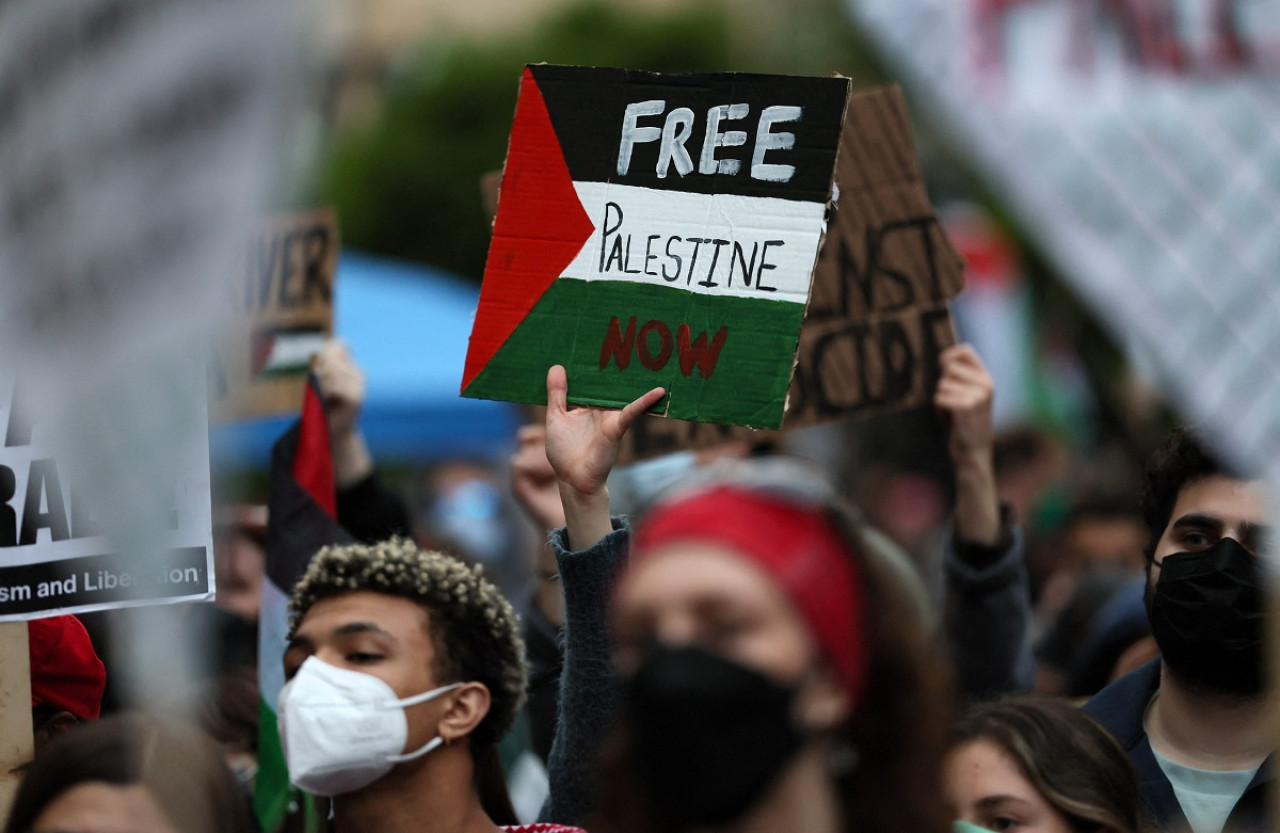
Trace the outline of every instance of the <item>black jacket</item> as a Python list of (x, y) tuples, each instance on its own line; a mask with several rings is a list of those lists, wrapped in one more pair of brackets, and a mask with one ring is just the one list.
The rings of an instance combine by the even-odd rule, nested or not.
[[(1180, 831), (1190, 829), (1171, 785), (1155, 758), (1143, 724), (1144, 713), (1160, 682), (1160, 659), (1157, 658), (1110, 684), (1085, 704), (1084, 710), (1111, 732), (1128, 754), (1137, 771), (1142, 797), (1156, 826), (1163, 831)], [(1264, 762), (1229, 816), (1224, 827), (1224, 833), (1239, 833), (1267, 830), (1266, 796), (1272, 774), (1272, 754)]]

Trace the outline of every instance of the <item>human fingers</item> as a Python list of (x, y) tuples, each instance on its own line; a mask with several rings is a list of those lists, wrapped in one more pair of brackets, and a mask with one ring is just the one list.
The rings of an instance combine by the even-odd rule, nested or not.
[(511, 460), (513, 475), (529, 479), (536, 482), (545, 481), (554, 478), (555, 473), (547, 455), (545, 445), (532, 443), (521, 447)]
[(536, 423), (530, 423), (520, 427), (517, 432), (517, 444), (521, 447), (537, 443), (544, 443), (546, 434), (545, 425)]
[(990, 376), (983, 367), (957, 363), (945, 368), (939, 378), (936, 390), (941, 390), (947, 387), (962, 389), (969, 389), (987, 395), (994, 391), (994, 382)]
[(640, 415), (655, 405), (665, 394), (665, 389), (661, 387), (655, 387), (623, 408), (619, 414), (617, 425), (620, 433), (624, 433)]
[(990, 398), (969, 392), (946, 393), (935, 397), (934, 404), (937, 409), (946, 413), (954, 415), (963, 415), (986, 410), (989, 406)]
[(548, 407), (549, 413), (562, 413), (567, 411), (567, 373), (562, 365), (554, 365), (548, 370), (547, 381)]
[(961, 342), (952, 345), (944, 349), (940, 355), (940, 361), (970, 363), (976, 362), (980, 363), (980, 359), (975, 348), (970, 344), (965, 342)]

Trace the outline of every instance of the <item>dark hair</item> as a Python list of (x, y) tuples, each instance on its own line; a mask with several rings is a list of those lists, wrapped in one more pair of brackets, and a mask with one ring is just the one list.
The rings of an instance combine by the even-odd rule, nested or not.
[(1181, 428), (1172, 432), (1151, 455), (1146, 468), (1145, 485), (1141, 503), (1142, 517), (1148, 529), (1149, 539), (1145, 554), (1149, 565), (1154, 556), (1155, 550), (1171, 518), (1174, 506), (1183, 487), (1190, 481), (1217, 474), (1235, 475), (1205, 448), (1196, 432), (1188, 428)]
[[(930, 625), (922, 618), (919, 600), (903, 578), (898, 554), (884, 555), (884, 545), (864, 534), (864, 527), (851, 508), (832, 503), (828, 507), (830, 518), (847, 542), (846, 552), (860, 564), (867, 603), (864, 614), (869, 661), (864, 692), (848, 720), (834, 731), (835, 756), (844, 758), (833, 774), (844, 831), (905, 830), (933, 833), (949, 830), (952, 821), (942, 798), (940, 769), (950, 711), (950, 680), (945, 668), (930, 651)], [(679, 819), (664, 818), (645, 798), (631, 767), (629, 734), (645, 728), (628, 726), (623, 719), (602, 747), (596, 781), (596, 815), (587, 828), (614, 833), (672, 833), (686, 829)]]
[(1022, 426), (1008, 429), (999, 433), (994, 439), (993, 456), (993, 466), (998, 478), (1007, 475), (1009, 471), (1030, 465), (1052, 450), (1054, 441), (1051, 435), (1042, 429), (1028, 426)]
[(354, 544), (324, 547), (313, 558), (305, 575), (294, 588), (290, 606), (293, 616), (291, 632), (317, 601), (363, 590), (404, 598), (419, 604), (428, 615), (435, 656), (434, 670), (439, 682), (478, 681), (489, 689), (491, 701), (489, 712), (468, 738), (477, 758), (495, 746), (513, 722), (523, 701), (526, 678), (524, 647), (513, 608), (496, 587), (483, 576), (482, 569), (443, 553), (422, 549), (409, 539), (395, 538), (375, 544)]
[(832, 511), (862, 569), (868, 603), (865, 608), (870, 663), (867, 674), (868, 685), (847, 726), (846, 736), (857, 756), (858, 764), (842, 777), (840, 787), (845, 831), (885, 830), (950, 831), (952, 818), (942, 798), (941, 766), (947, 728), (953, 714), (951, 676), (934, 651), (932, 622), (924, 618), (914, 589), (903, 578), (901, 553), (880, 555), (885, 545), (872, 540), (850, 507), (836, 506)]
[(32, 763), (15, 797), (4, 833), (26, 833), (46, 808), (67, 791), (86, 782), (101, 782), (122, 787), (137, 785), (144, 787), (178, 830), (188, 833), (250, 833), (257, 829), (249, 809), (248, 798), (225, 763), (220, 748), (199, 730), (169, 718), (125, 713), (82, 726), (57, 738)]
[(524, 699), (526, 680), (525, 651), (514, 609), (478, 565), (469, 565), (445, 553), (422, 549), (409, 539), (394, 538), (376, 544), (354, 544), (324, 547), (313, 558), (303, 578), (295, 586), (290, 603), (292, 633), (315, 602), (361, 590), (409, 599), (422, 607), (428, 617), (435, 656), (433, 670), (438, 682), (474, 681), (483, 684), (490, 692), (490, 711), (466, 738), (475, 764), (474, 782), (482, 805), (495, 824), (516, 823), (498, 751), (499, 740), (512, 725)]
[(952, 729), (951, 749), (976, 741), (990, 741), (1008, 754), (1035, 789), (1065, 820), (1074, 833), (1092, 833), (1103, 830), (1113, 833), (1142, 833), (1147, 830), (1137, 776), (1129, 758), (1111, 734), (1086, 713), (1062, 700), (1039, 696), (1020, 696), (973, 707)]

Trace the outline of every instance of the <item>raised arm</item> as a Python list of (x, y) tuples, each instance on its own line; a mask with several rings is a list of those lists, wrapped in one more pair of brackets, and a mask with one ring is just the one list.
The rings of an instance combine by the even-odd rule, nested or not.
[(650, 391), (620, 411), (585, 408), (570, 410), (567, 405), (567, 383), (564, 368), (556, 366), (548, 372), (547, 455), (556, 473), (567, 529), (554, 532), (551, 539), (564, 595), (563, 664), (556, 731), (548, 764), (550, 795), (540, 817), (545, 821), (579, 825), (588, 814), (591, 785), (590, 760), (618, 708), (618, 684), (612, 664), (613, 645), (608, 620), (608, 605), (614, 581), (626, 559), (629, 533), (621, 520), (616, 527), (610, 515), (605, 482), (617, 456), (619, 442), (635, 418), (656, 403), (664, 393), (660, 387)]
[(1000, 508), (994, 472), (992, 410), (994, 398), (994, 384), (976, 352), (966, 343), (946, 349), (941, 356), (942, 372), (934, 399), (935, 405), (946, 418), (949, 430), (949, 449), (956, 481), (955, 532), (957, 538), (965, 542), (990, 547), (999, 543), (1001, 532)]
[(330, 338), (315, 355), (313, 368), (325, 399), (337, 496), (338, 522), (357, 540), (365, 542), (381, 541), (394, 535), (411, 535), (413, 526), (408, 508), (401, 497), (382, 483), (377, 475), (374, 461), (359, 425), (359, 419), (366, 393), (365, 376), (344, 343)]
[(1030, 623), (1030, 596), (1020, 537), (998, 495), (994, 471), (992, 409), (995, 385), (973, 348), (962, 344), (947, 349), (941, 356), (942, 375), (933, 401), (949, 426), (949, 450), (957, 483), (954, 528), (945, 559), (946, 603), (945, 636), (952, 649), (960, 692), (974, 699), (1030, 688), (1032, 663), (1026, 639)]
[(335, 339), (328, 339), (314, 357), (313, 369), (324, 395), (335, 475), (335, 485), (339, 491), (350, 488), (373, 473), (374, 463), (358, 423), (366, 391), (365, 377), (345, 344)]

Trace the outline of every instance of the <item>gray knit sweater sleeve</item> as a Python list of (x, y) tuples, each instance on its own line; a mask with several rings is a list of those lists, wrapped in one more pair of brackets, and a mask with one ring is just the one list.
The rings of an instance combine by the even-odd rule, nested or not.
[(540, 813), (540, 820), (569, 825), (580, 825), (590, 811), (592, 756), (618, 709), (619, 683), (612, 665), (613, 644), (608, 608), (615, 580), (626, 561), (631, 531), (623, 518), (613, 518), (614, 531), (591, 548), (577, 552), (569, 551), (566, 531), (562, 528), (552, 533), (551, 542), (558, 566), (565, 600), (565, 616), (561, 633), (563, 660), (556, 730), (548, 762), (550, 794)]
[(944, 625), (953, 655), (961, 694), (971, 700), (989, 699), (1006, 693), (1031, 691), (1033, 681), (1033, 663), (1028, 638), (1031, 625), (1031, 608), (1029, 584), (1021, 531), (1010, 526), (1010, 534), (1004, 547), (992, 549), (991, 557), (980, 563), (963, 557), (953, 535), (945, 555), (946, 596)]

